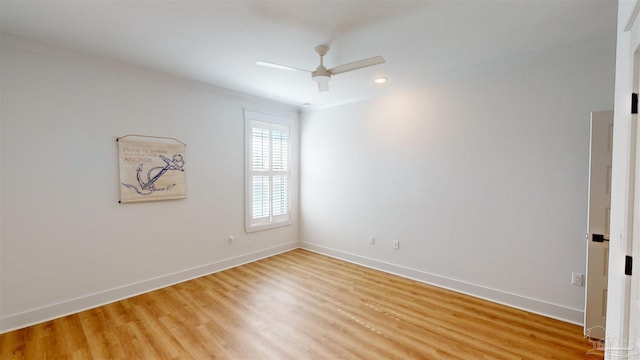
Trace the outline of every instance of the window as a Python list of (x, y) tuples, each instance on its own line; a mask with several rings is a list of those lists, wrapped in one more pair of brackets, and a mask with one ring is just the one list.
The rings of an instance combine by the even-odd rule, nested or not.
[(253, 112), (245, 111), (246, 143), (246, 169), (245, 173), (246, 213), (246, 232), (251, 232), (290, 224), (290, 147), (289, 126), (273, 122), (278, 119), (268, 115)]

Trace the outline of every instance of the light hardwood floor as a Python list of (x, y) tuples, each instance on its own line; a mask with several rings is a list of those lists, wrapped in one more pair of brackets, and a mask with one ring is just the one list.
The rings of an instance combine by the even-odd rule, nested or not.
[(355, 265), (303, 250), (295, 250), (290, 252), (83, 312), (5, 334), (0, 336), (0, 359), (371, 359), (602, 359), (601, 354), (587, 354), (594, 346), (583, 337), (580, 327)]

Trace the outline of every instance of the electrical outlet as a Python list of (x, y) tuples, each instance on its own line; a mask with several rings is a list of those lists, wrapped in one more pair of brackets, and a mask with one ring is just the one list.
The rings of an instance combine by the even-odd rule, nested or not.
[(577, 273), (572, 273), (571, 281), (572, 285), (579, 286), (584, 286), (584, 278), (583, 274)]
[(371, 245), (375, 245), (375, 236), (370, 236), (369, 240), (369, 244)]
[(398, 248), (399, 250), (399, 240), (393, 240), (393, 248), (397, 250)]

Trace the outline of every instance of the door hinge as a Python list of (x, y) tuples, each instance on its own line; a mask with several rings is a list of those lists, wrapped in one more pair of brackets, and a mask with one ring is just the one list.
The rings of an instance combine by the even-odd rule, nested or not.
[(628, 254), (625, 259), (625, 275), (632, 275), (632, 256), (628, 256)]
[(637, 114), (638, 112), (638, 93), (632, 93), (631, 106), (631, 114)]

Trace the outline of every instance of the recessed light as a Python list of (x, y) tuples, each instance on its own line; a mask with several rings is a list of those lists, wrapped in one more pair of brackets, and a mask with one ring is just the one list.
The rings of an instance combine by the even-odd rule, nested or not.
[(382, 84), (386, 82), (387, 80), (387, 78), (385, 77), (380, 77), (378, 78), (377, 78), (373, 81), (377, 84)]

